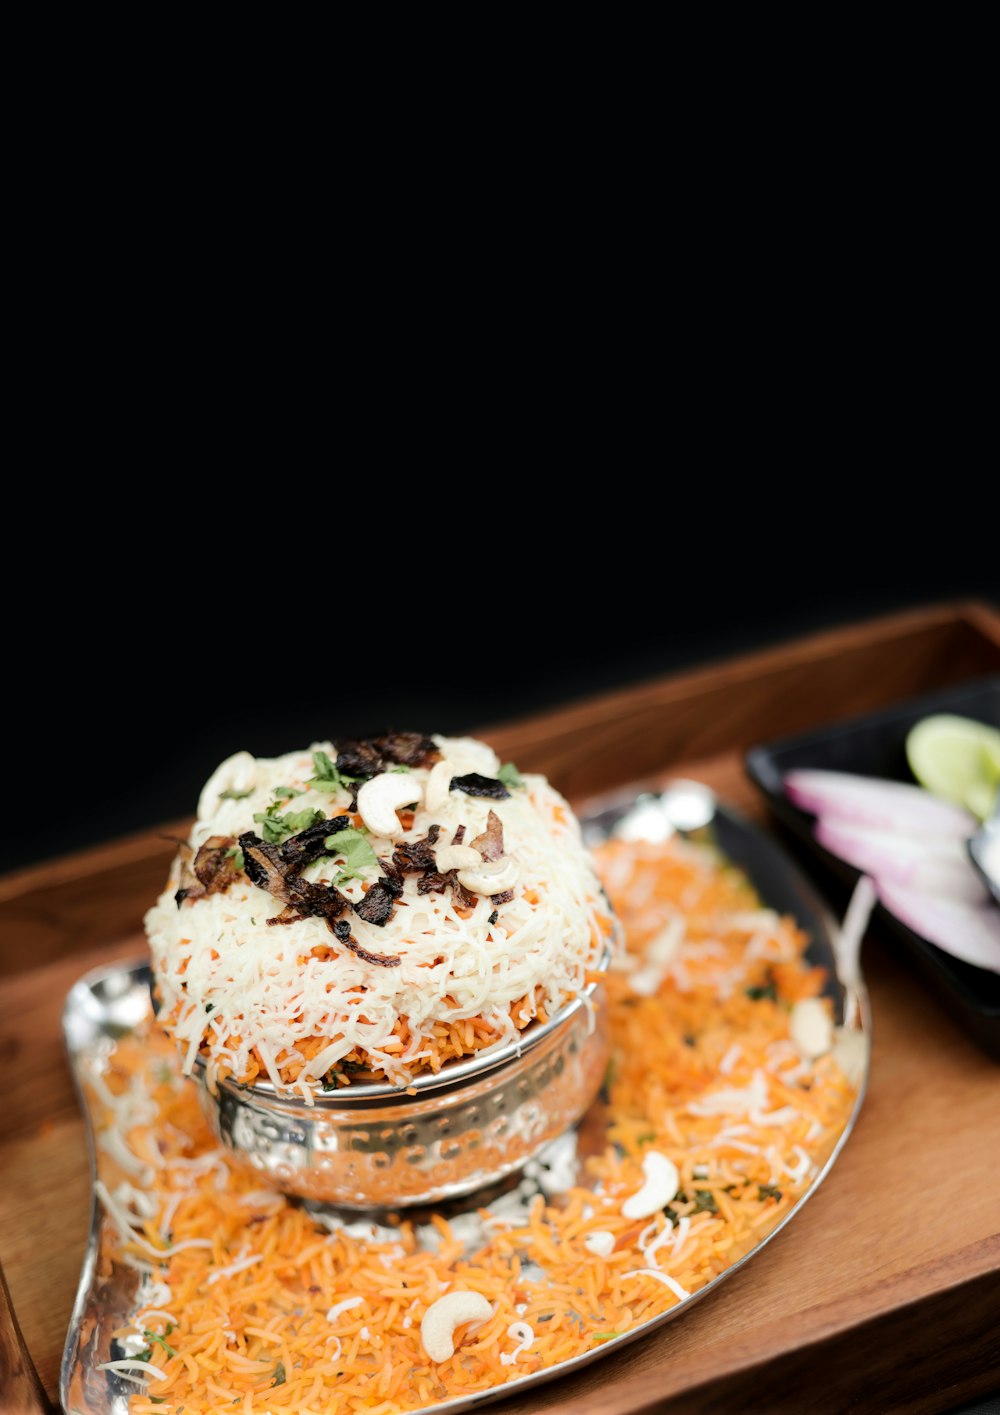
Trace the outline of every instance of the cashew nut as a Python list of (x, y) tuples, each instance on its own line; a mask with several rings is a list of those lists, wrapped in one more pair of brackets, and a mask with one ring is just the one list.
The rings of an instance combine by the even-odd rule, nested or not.
[(657, 1151), (647, 1151), (643, 1158), (644, 1185), (623, 1203), (622, 1212), (625, 1217), (632, 1220), (648, 1218), (664, 1208), (677, 1194), (680, 1182), (677, 1168), (669, 1158)]
[(224, 792), (250, 793), (256, 787), (257, 771), (256, 759), (248, 752), (240, 751), (223, 761), (212, 774), (206, 783), (199, 798), (197, 813), (198, 819), (204, 821), (214, 816), (218, 810)]
[(516, 882), (520, 874), (516, 861), (509, 855), (493, 863), (480, 862), (478, 866), (460, 869), (457, 876), (458, 881), (464, 888), (481, 895), (491, 895), (504, 892)]
[(446, 845), (437, 849), (435, 859), (438, 871), (445, 874), (452, 869), (481, 866), (483, 862), (479, 852), (470, 846), (460, 845)]
[(790, 1017), (790, 1037), (802, 1055), (811, 1060), (823, 1055), (831, 1049), (834, 1035), (833, 1022), (821, 999), (815, 997), (798, 1000), (792, 1007)]
[(602, 1257), (609, 1257), (614, 1249), (616, 1240), (614, 1235), (609, 1231), (595, 1230), (584, 1239), (584, 1246), (591, 1252)]
[(863, 1078), (867, 1053), (867, 1041), (866, 1034), (860, 1030), (837, 1027), (833, 1051), (834, 1059), (852, 1085), (859, 1086)]
[(454, 1353), (453, 1333), (458, 1326), (471, 1321), (486, 1322), (492, 1315), (492, 1305), (482, 1294), (466, 1291), (457, 1291), (449, 1293), (433, 1302), (425, 1314), (421, 1323), (421, 1338), (425, 1351), (431, 1360), (438, 1363), (448, 1360)]
[(358, 810), (365, 824), (374, 835), (394, 839), (403, 836), (403, 830), (396, 813), (400, 807), (420, 802), (422, 794), (422, 788), (409, 772), (387, 772), (368, 780), (359, 789), (357, 799)]
[(445, 758), (434, 765), (429, 774), (426, 782), (424, 800), (427, 809), (432, 812), (437, 812), (445, 805), (449, 797), (451, 780), (456, 773), (452, 763)]

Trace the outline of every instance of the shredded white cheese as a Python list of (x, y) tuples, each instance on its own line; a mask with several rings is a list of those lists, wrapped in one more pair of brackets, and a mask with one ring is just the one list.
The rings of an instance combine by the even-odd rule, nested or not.
[(510, 1353), (500, 1353), (500, 1360), (503, 1365), (511, 1365), (516, 1363), (518, 1356), (524, 1351), (529, 1349), (534, 1340), (533, 1328), (526, 1322), (514, 1322), (507, 1327), (507, 1336), (518, 1343)]
[[(282, 913), (283, 903), (242, 875), (225, 891), (175, 903), (179, 866), (145, 921), (165, 1018), (183, 1049), (188, 1072), (203, 1045), (212, 1071), (223, 1063), (238, 1076), (246, 1074), (256, 1045), (272, 1083), (282, 1085), (276, 1062), (303, 1063), (296, 1089), (304, 1093), (357, 1046), (398, 1085), (411, 1081), (435, 1024), (482, 1016), (495, 1028), (498, 1043), (516, 1038), (508, 1006), (527, 995), (526, 1018), (533, 1016), (536, 987), (549, 1010), (580, 991), (604, 948), (597, 918), (608, 911), (575, 817), (561, 796), (541, 776), (525, 776), (507, 799), (493, 801), (450, 790), (442, 806), (432, 811), (419, 807), (402, 841), (422, 841), (435, 823), (444, 846), (464, 824), (466, 845), (485, 830), (491, 808), (503, 824), (505, 853), (517, 861), (518, 877), (512, 901), (497, 907), (487, 895), (479, 898), (469, 918), (460, 917), (452, 892), (419, 894), (416, 874), (407, 875), (403, 895), (383, 928), (348, 915), (354, 939), (370, 952), (401, 957), (399, 967), (369, 964), (337, 941), (324, 920), (312, 917), (274, 928), (267, 922)], [(252, 792), (239, 799), (206, 798), (212, 813), (194, 826), (189, 842), (194, 850), (212, 835), (236, 839), (244, 832), (262, 830), (252, 817), (267, 810), (279, 785), (301, 791), (284, 805), (283, 811), (323, 810), (329, 818), (351, 811), (346, 789), (329, 794), (307, 786), (314, 770), (311, 749), (271, 760), (257, 759)], [(495, 777), (500, 763), (489, 747), (470, 739), (434, 739), (458, 776), (473, 772)], [(354, 903), (381, 872), (374, 867), (338, 887)], [(333, 881), (339, 865), (319, 860), (305, 872), (305, 879)], [(316, 1057), (305, 1059), (296, 1044), (317, 1035), (331, 1039)], [(389, 861), (399, 841), (367, 837), (379, 860)], [(393, 1031), (400, 1016), (409, 1019), (411, 1038), (402, 1052)], [(414, 767), (410, 777), (423, 789), (430, 770)], [(329, 960), (310, 956), (316, 945), (335, 951)], [(318, 744), (333, 758), (335, 748)]]
[[(129, 1357), (97, 1364), (96, 1369), (113, 1371), (125, 1379), (133, 1381), (138, 1384), (144, 1384), (146, 1379), (151, 1378), (161, 1381), (166, 1379), (166, 1374), (161, 1368), (147, 1361)], [(140, 1376), (134, 1374), (134, 1370), (141, 1370), (146, 1375)]]
[(362, 1304), (364, 1300), (361, 1296), (355, 1296), (343, 1300), (340, 1302), (331, 1306), (326, 1315), (326, 1321), (331, 1324), (335, 1323), (343, 1312), (350, 1310)]
[(247, 1269), (263, 1260), (263, 1254), (250, 1254), (242, 1256), (232, 1263), (214, 1270), (209, 1276), (207, 1282), (209, 1286), (225, 1277), (232, 1276)]
[(664, 1284), (680, 1301), (689, 1298), (691, 1294), (678, 1282), (668, 1274), (654, 1268), (642, 1268), (629, 1271), (621, 1276), (625, 1278), (640, 1276), (651, 1278)]

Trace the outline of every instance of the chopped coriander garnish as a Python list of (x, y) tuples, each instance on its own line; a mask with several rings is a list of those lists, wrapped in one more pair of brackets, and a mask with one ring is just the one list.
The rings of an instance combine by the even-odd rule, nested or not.
[(768, 1184), (758, 1184), (759, 1198), (763, 1200), (769, 1197), (779, 1201), (783, 1196), (782, 1190), (774, 1185)]
[(349, 828), (326, 838), (325, 845), (335, 859), (343, 859), (344, 863), (335, 882), (338, 886), (350, 878), (363, 878), (362, 870), (378, 867), (378, 858), (365, 836), (357, 829)]
[(271, 1385), (275, 1386), (286, 1382), (286, 1372), (283, 1362), (279, 1360), (275, 1368)]
[(335, 763), (324, 750), (317, 750), (312, 753), (315, 777), (322, 780), (333, 780), (339, 778), (339, 773)]
[(520, 775), (516, 767), (513, 763), (508, 762), (501, 766), (495, 778), (508, 788), (521, 788), (524, 784), (523, 779)]
[(150, 1361), (152, 1356), (152, 1349), (150, 1345), (133, 1354), (130, 1359), (137, 1361)]
[(237, 871), (243, 871), (245, 862), (243, 852), (239, 846), (235, 846), (228, 848), (225, 852), (225, 857), (234, 860), (234, 866)]
[(401, 764), (392, 768), (392, 774), (411, 773), (411, 768), (405, 764)]
[(751, 1000), (757, 1001), (766, 999), (777, 1002), (777, 989), (773, 978), (765, 985), (756, 985), (745, 988), (745, 995)]
[(293, 797), (305, 794), (302, 789), (285, 786), (276, 786), (273, 792), (276, 802), (285, 801)]
[(307, 809), (282, 815), (278, 812), (278, 802), (273, 802), (264, 813), (254, 813), (254, 821), (260, 823), (264, 840), (272, 844), (281, 844), (288, 838), (306, 829), (324, 819), (323, 811)]
[(210, 1013), (214, 1008), (215, 1004), (211, 1002), (205, 1004), (205, 1012)]
[(694, 1191), (695, 1197), (695, 1213), (703, 1212), (718, 1213), (718, 1206), (711, 1191), (703, 1189), (697, 1189)]
[(227, 800), (241, 800), (250, 797), (253, 793), (253, 789), (243, 790), (228, 789), (220, 793), (220, 799)]
[(655, 1141), (657, 1137), (655, 1132), (650, 1131), (644, 1132), (637, 1136), (636, 1144), (643, 1145)]
[[(156, 1343), (163, 1347), (170, 1357), (175, 1357), (177, 1354), (176, 1350), (168, 1344), (164, 1337), (156, 1334), (148, 1330), (144, 1330), (143, 1335), (146, 1340), (151, 1343)], [(172, 1330), (172, 1326), (168, 1326), (168, 1334)]]
[(612, 1340), (622, 1335), (624, 1333), (612, 1331), (614, 1332), (600, 1333), (592, 1334), (591, 1340), (600, 1342)]
[(332, 792), (342, 789), (346, 789), (358, 779), (341, 773), (334, 762), (324, 750), (313, 751), (314, 776), (306, 784), (313, 789)]

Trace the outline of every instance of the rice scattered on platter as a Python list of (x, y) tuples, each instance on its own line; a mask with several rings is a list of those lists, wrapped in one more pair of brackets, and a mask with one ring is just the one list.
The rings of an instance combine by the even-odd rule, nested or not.
[[(604, 1092), (576, 1133), (559, 1140), (521, 1183), (480, 1213), (425, 1224), (321, 1223), (231, 1163), (210, 1134), (191, 1084), (180, 1078), (174, 1047), (151, 1028), (122, 1041), (90, 1088), (101, 1131), (102, 1199), (122, 1236), (124, 1256), (148, 1275), (147, 1303), (119, 1335), (119, 1369), (136, 1377), (131, 1415), (293, 1412), (297, 1415), (392, 1415), (491, 1388), (586, 1352), (688, 1299), (772, 1229), (809, 1185), (842, 1133), (856, 1095), (855, 1055), (829, 1027), (830, 1050), (811, 1057), (793, 1039), (796, 1003), (821, 1014), (824, 976), (801, 958), (805, 940), (794, 924), (761, 907), (745, 880), (704, 845), (612, 842), (598, 852), (599, 868), (626, 932), (627, 950), (606, 980), (614, 1051)], [(464, 1289), (486, 1297), (492, 1313), (485, 1322), (456, 1330), (454, 1356), (435, 1363), (420, 1338), (423, 1315), (445, 1293)], [(676, 1170), (676, 1192), (650, 1214), (642, 1196)]]

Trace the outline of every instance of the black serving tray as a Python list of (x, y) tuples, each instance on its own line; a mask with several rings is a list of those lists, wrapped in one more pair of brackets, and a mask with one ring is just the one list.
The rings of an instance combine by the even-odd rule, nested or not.
[[(923, 717), (936, 713), (954, 713), (1000, 727), (1000, 675), (993, 675), (951, 689), (900, 704), (874, 714), (837, 723), (821, 729), (753, 747), (746, 755), (746, 771), (768, 800), (776, 815), (791, 828), (841, 881), (852, 887), (862, 872), (828, 852), (812, 835), (814, 817), (793, 805), (783, 793), (782, 779), (789, 770), (806, 768), (848, 772), (913, 783), (906, 760), (904, 743), (909, 729)], [(953, 958), (923, 938), (878, 904), (876, 914), (906, 947), (912, 960), (969, 1037), (1000, 1061), (1000, 975)]]

